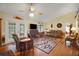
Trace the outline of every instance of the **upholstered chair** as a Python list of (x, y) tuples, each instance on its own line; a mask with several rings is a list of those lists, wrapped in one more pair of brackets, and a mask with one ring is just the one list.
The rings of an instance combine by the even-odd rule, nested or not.
[(19, 52), (20, 49), (18, 48), (20, 48), (19, 43), (20, 45), (20, 41), (17, 35), (18, 34), (12, 34), (12, 36), (16, 44), (16, 48)]
[(37, 38), (40, 37), (39, 33), (37, 29), (30, 29), (30, 33), (29, 34), (28, 33), (29, 37), (33, 38)]
[(65, 44), (69, 47), (75, 46), (76, 44), (76, 42), (78, 34), (77, 32), (74, 36), (73, 40), (71, 37), (71, 36), (66, 37), (65, 40)]
[(14, 40), (16, 44), (16, 49), (21, 52), (23, 52), (24, 56), (26, 51), (30, 51), (31, 48), (33, 48), (33, 40), (30, 38), (24, 38), (26, 37), (22, 38), (18, 38), (17, 34), (12, 34)]

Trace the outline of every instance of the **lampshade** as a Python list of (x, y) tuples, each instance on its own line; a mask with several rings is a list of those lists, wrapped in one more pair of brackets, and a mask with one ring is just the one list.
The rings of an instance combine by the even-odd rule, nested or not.
[(77, 28), (73, 27), (70, 29), (76, 31), (76, 29)]

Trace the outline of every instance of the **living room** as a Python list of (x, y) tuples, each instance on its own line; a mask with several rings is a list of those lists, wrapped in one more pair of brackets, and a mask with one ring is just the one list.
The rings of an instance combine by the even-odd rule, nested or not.
[[(62, 56), (72, 56), (79, 55), (79, 51), (78, 50), (79, 48), (78, 48), (74, 49), (76, 47), (72, 47), (73, 44), (72, 43), (71, 39), (69, 39), (67, 35), (66, 37), (66, 34), (70, 36), (70, 35), (74, 34), (74, 38), (76, 36), (76, 33), (79, 33), (79, 12), (78, 8), (79, 4), (75, 3), (65, 3), (67, 4), (62, 3), (58, 4), (59, 3), (49, 3), (51, 4), (45, 3), (47, 4), (39, 3), (9, 3), (11, 4), (5, 3), (1, 3), (0, 6), (0, 23), (1, 21), (0, 26), (0, 50), (2, 55), (8, 55), (9, 53), (8, 54), (5, 52), (3, 51), (9, 50), (16, 56), (20, 55), (27, 56), (31, 55), (32, 56), (59, 56), (57, 55)], [(19, 44), (18, 45), (14, 37), (15, 35), (13, 34), (15, 34), (19, 37), (17, 38), (26, 39), (24, 40)], [(79, 39), (79, 35), (74, 39)], [(78, 42), (78, 47), (79, 47), (79, 43)], [(19, 52), (18, 49), (21, 49)], [(73, 31), (73, 33), (70, 32)], [(67, 40), (64, 39), (68, 38), (67, 39)], [(19, 47), (19, 48), (16, 47), (20, 46)], [(69, 53), (66, 52), (69, 51)], [(34, 49), (31, 49), (32, 48)], [(31, 51), (28, 51), (29, 50)]]

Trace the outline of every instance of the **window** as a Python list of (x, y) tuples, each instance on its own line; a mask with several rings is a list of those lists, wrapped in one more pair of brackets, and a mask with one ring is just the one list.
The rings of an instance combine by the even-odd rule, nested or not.
[(9, 31), (9, 38), (12, 38), (12, 34), (16, 32), (16, 23), (10, 23), (8, 24), (9, 28), (8, 27)]
[(22, 36), (26, 35), (24, 34), (25, 32), (25, 24), (20, 24), (20, 31), (19, 35)]
[(39, 32), (42, 32), (43, 30), (43, 23), (41, 22), (39, 22), (37, 26)]

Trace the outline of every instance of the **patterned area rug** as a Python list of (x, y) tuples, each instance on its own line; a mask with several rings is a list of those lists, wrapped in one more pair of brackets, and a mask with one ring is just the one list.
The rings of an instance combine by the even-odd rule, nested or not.
[(39, 49), (49, 54), (52, 49), (54, 49), (54, 48), (56, 45), (55, 41), (54, 43), (55, 38), (44, 37), (40, 38), (34, 39), (34, 46)]

